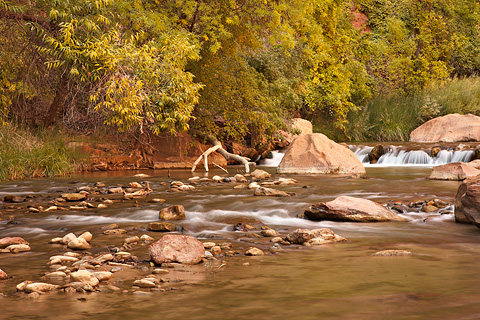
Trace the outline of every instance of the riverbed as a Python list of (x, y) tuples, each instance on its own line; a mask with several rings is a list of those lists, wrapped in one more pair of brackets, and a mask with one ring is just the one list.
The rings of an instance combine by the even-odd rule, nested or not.
[[(314, 222), (295, 217), (313, 203), (332, 200), (341, 195), (361, 197), (385, 204), (391, 201), (411, 201), (437, 199), (453, 202), (459, 182), (426, 180), (431, 168), (391, 167), (371, 168), (363, 179), (354, 179), (342, 176), (304, 175), (280, 175), (298, 180), (298, 184), (277, 188), (296, 193), (293, 197), (279, 198), (255, 197), (250, 189), (233, 189), (234, 183), (213, 183), (197, 186), (196, 190), (184, 192), (169, 192), (168, 183), (174, 180), (186, 181), (192, 174), (185, 170), (162, 171), (141, 171), (152, 177), (139, 179), (133, 177), (134, 171), (113, 172), (79, 175), (63, 178), (26, 180), (0, 184), (0, 197), (13, 194), (46, 197), (102, 182), (107, 185), (125, 185), (133, 181), (148, 181), (153, 192), (148, 198), (165, 198), (166, 204), (150, 203), (145, 198), (132, 201), (119, 201), (105, 209), (59, 211), (33, 214), (14, 209), (1, 208), (0, 237), (21, 236), (31, 243), (32, 251), (18, 254), (0, 254), (0, 266), (11, 278), (0, 282), (1, 319), (138, 319), (146, 317), (157, 319), (288, 319), (294, 317), (300, 319), (480, 319), (480, 262), (476, 255), (480, 253), (480, 231), (474, 226), (455, 223), (453, 214), (441, 215), (418, 213), (404, 213), (409, 222), (381, 223)], [(259, 257), (236, 256), (223, 258), (213, 267), (206, 263), (180, 273), (179, 280), (167, 282), (162, 290), (137, 295), (130, 290), (81, 294), (46, 294), (33, 301), (15, 293), (15, 285), (24, 280), (39, 280), (48, 269), (46, 265), (49, 256), (67, 249), (47, 243), (50, 239), (72, 232), (90, 231), (94, 235), (91, 252), (95, 253), (121, 243), (121, 237), (102, 235), (105, 226), (114, 223), (127, 230), (129, 235), (147, 234), (158, 240), (162, 233), (147, 231), (146, 224), (158, 220), (159, 208), (175, 204), (185, 205), (187, 219), (179, 223), (184, 233), (203, 241), (231, 241), (237, 249), (247, 248), (254, 243), (270, 254)], [(267, 239), (247, 239), (242, 232), (232, 230), (235, 223), (257, 221), (285, 234), (297, 228), (329, 228), (349, 241), (315, 247), (285, 246), (273, 251)], [(373, 256), (375, 252), (389, 249), (409, 250), (412, 256), (383, 257)], [(146, 247), (138, 247), (133, 253), (148, 266), (149, 256)], [(226, 175), (219, 171), (196, 173), (200, 176)], [(231, 167), (231, 176), (242, 169)], [(275, 168), (263, 168), (273, 173)]]

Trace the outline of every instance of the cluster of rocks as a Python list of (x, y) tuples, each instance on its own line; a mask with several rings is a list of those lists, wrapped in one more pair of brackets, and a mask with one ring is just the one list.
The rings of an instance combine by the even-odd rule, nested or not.
[(395, 211), (399, 213), (409, 213), (416, 212), (433, 213), (437, 213), (442, 215), (447, 214), (453, 214), (453, 210), (452, 203), (450, 202), (438, 199), (431, 199), (427, 200), (421, 200), (406, 202), (394, 201), (390, 201), (387, 205), (388, 208)]
[(86, 250), (91, 248), (90, 241), (92, 240), (93, 236), (89, 231), (82, 233), (81, 235), (77, 237), (74, 233), (70, 233), (62, 237), (57, 237), (50, 240), (51, 245), (52, 244), (60, 244), (65, 245), (69, 248), (75, 250)]
[(24, 252), (32, 250), (31, 249), (28, 242), (24, 239), (20, 237), (6, 237), (0, 239), (0, 253), (17, 253)]

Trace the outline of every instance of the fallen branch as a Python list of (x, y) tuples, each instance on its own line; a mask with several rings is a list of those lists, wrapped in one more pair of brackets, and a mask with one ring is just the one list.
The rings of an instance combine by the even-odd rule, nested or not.
[(205, 151), (194, 163), (191, 171), (194, 172), (198, 163), (199, 163), (202, 158), (204, 159), (205, 170), (208, 172), (207, 158), (209, 154), (215, 151), (219, 152), (226, 160), (233, 160), (242, 163), (245, 167), (245, 172), (250, 174), (250, 165), (255, 163), (249, 162), (250, 159), (242, 156), (236, 155), (225, 150), (222, 146), (221, 142), (212, 136), (206, 135), (195, 130), (193, 132), (198, 136), (205, 139), (214, 146)]
[(225, 173), (229, 174), (228, 170), (227, 170), (221, 166), (213, 162), (211, 163), (214, 165), (225, 172)]

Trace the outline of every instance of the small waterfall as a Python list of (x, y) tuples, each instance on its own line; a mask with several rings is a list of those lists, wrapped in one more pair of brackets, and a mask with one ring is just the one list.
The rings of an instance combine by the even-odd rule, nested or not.
[(283, 157), (285, 154), (285, 150), (275, 150), (271, 152), (272, 156), (272, 158), (270, 158), (262, 159), (259, 165), (269, 167), (278, 167), (279, 164), (283, 158)]
[(456, 151), (453, 149), (442, 150), (434, 157), (424, 150), (406, 150), (401, 147), (395, 146), (391, 146), (387, 147), (388, 151), (379, 158), (376, 164), (370, 164), (368, 154), (372, 151), (373, 147), (367, 146), (350, 146), (350, 148), (361, 162), (366, 166), (370, 167), (373, 166), (433, 166), (445, 164), (453, 162), (468, 162), (472, 158), (474, 151), (472, 150), (462, 150)]

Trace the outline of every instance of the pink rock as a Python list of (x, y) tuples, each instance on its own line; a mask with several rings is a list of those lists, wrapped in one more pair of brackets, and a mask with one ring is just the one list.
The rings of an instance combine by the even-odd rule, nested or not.
[(410, 137), (410, 141), (417, 142), (445, 142), (476, 141), (480, 141), (480, 117), (470, 114), (465, 115), (455, 114), (451, 114), (433, 119), (428, 121), (411, 132)]
[(441, 180), (452, 180), (459, 181), (463, 180), (467, 178), (476, 176), (480, 174), (480, 170), (477, 169), (472, 166), (462, 162), (453, 162), (455, 163), (450, 163), (443, 165), (433, 167), (432, 171), (428, 179)]
[(0, 249), (3, 248), (5, 248), (11, 245), (21, 244), (25, 244), (28, 245), (29, 243), (27, 241), (20, 237), (7, 237), (0, 239)]
[(0, 280), (4, 280), (8, 278), (7, 272), (6, 274), (1, 268), (0, 270)]
[(203, 243), (190, 236), (180, 235), (164, 235), (161, 239), (149, 246), (149, 252), (155, 263), (160, 264), (164, 263), (177, 262), (185, 264), (195, 264), (201, 262), (203, 257), (204, 257), (205, 251)]

